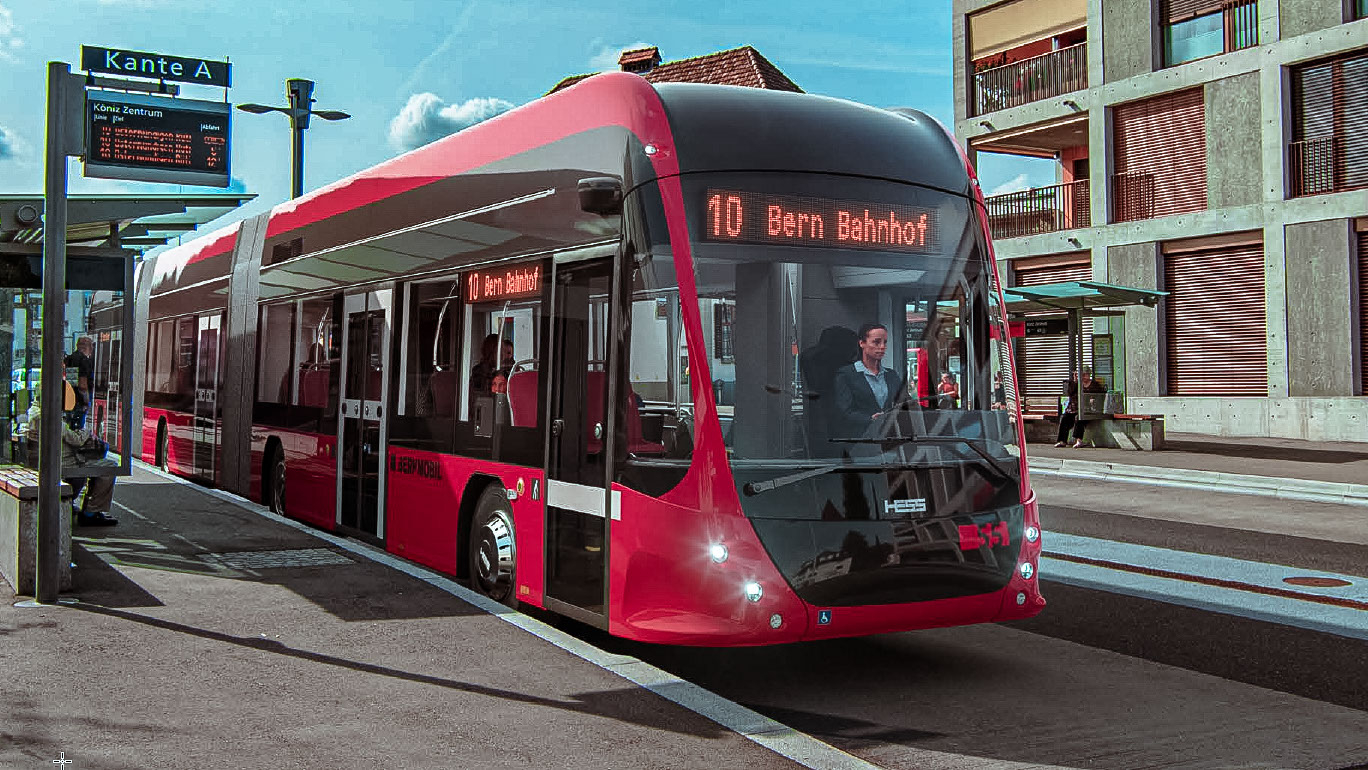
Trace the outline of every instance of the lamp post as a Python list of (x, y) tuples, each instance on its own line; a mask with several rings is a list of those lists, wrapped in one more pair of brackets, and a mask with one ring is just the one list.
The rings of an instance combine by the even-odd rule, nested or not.
[(274, 111), (286, 114), (290, 119), (292, 134), (292, 198), (301, 196), (303, 192), (303, 131), (309, 127), (309, 120), (311, 115), (332, 121), (350, 118), (349, 114), (341, 111), (312, 109), (314, 81), (305, 79), (290, 79), (286, 82), (289, 107), (270, 106), (250, 103), (236, 106), (240, 110), (255, 114), (261, 114)]

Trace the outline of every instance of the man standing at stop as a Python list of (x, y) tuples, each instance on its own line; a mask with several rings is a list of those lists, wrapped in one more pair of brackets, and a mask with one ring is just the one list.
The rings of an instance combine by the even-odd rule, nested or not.
[(87, 336), (82, 336), (77, 341), (77, 350), (65, 357), (65, 367), (77, 369), (77, 382), (74, 383), (76, 392), (76, 407), (71, 413), (71, 427), (77, 431), (84, 428), (88, 410), (91, 403), (93, 379), (94, 361), (93, 357), (94, 349), (93, 340)]

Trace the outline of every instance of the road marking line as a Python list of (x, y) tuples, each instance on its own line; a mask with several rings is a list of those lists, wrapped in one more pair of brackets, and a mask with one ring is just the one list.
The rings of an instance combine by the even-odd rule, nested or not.
[(1244, 582), (1184, 573), (1081, 556), (1046, 551), (1041, 555), (1054, 559), (1158, 577), (1178, 580), (1210, 586), (1329, 605), (1351, 609), (1368, 610), (1368, 603), (1340, 597), (1326, 596), (1273, 587), (1268, 587)]

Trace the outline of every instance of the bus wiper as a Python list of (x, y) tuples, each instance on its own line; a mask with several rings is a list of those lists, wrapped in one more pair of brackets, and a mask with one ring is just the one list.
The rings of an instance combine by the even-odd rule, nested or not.
[(910, 435), (906, 436), (889, 436), (881, 438), (830, 438), (829, 442), (836, 443), (867, 444), (920, 443), (962, 443), (966, 445), (987, 463), (989, 467), (1005, 481), (1009, 481), (1013, 478), (1007, 468), (996, 458), (984, 451), (978, 444), (982, 441), (962, 436), (954, 435), (935, 436), (927, 435)]
[(826, 465), (792, 474), (757, 482), (748, 482), (741, 487), (744, 495), (751, 496), (802, 481), (807, 479), (826, 474), (845, 466), (845, 461)]

